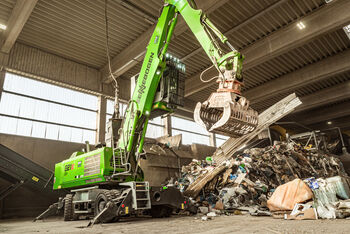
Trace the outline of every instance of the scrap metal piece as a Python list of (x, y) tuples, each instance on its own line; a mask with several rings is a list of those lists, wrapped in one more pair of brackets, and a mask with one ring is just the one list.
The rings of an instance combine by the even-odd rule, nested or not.
[(297, 98), (295, 93), (293, 93), (278, 102), (263, 112), (259, 116), (259, 122), (257, 128), (252, 132), (239, 138), (231, 138), (229, 139), (217, 149), (213, 155), (214, 160), (218, 166), (208, 173), (202, 174), (196, 178), (196, 180), (188, 186), (184, 193), (186, 196), (195, 197), (199, 194), (203, 187), (217, 175), (227, 168), (226, 165), (227, 160), (233, 163), (232, 155), (243, 145), (247, 144), (256, 136), (270, 125), (290, 113), (298, 106), (303, 103)]

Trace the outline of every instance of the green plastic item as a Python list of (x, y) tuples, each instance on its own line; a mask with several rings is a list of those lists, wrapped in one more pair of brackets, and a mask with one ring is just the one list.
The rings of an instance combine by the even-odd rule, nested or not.
[(205, 160), (208, 162), (212, 162), (213, 160), (214, 159), (210, 156), (208, 156), (208, 158), (207, 156)]

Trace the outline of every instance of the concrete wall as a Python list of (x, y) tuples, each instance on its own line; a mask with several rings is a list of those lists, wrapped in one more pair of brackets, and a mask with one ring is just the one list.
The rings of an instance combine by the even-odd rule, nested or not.
[[(44, 167), (53, 171), (54, 171), (54, 164), (69, 157), (73, 152), (84, 148), (84, 144), (66, 142), (51, 140), (4, 134), (0, 134), (0, 143)], [(0, 202), (0, 217), (7, 218), (5, 217), (28, 216), (35, 216), (39, 214), (55, 201), (53, 201), (49, 198), (43, 196), (34, 191), (22, 187), (16, 190)], [(0, 191), (10, 184), (8, 182), (0, 178)]]
[(0, 143), (11, 149), (16, 152), (30, 159), (36, 163), (50, 170), (54, 171), (54, 164), (68, 158), (75, 151), (83, 149), (85, 146), (84, 144), (67, 142), (52, 140), (29, 137), (13, 135), (5, 134), (0, 134)]

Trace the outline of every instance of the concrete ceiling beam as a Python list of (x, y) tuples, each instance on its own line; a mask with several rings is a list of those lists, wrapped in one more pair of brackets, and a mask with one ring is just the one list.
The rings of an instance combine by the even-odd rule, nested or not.
[[(320, 106), (329, 104), (343, 100), (345, 100), (350, 99), (350, 81), (345, 82), (345, 83), (331, 87), (332, 88), (325, 89), (310, 95), (305, 96), (300, 98), (303, 103), (293, 112), (296, 113)], [(327, 112), (327, 110), (324, 111)]]
[(294, 90), (303, 86), (309, 85), (316, 82), (331, 76), (342, 73), (346, 71), (350, 70), (350, 49), (343, 52), (327, 58), (320, 61), (304, 67), (294, 72), (289, 73), (255, 88), (249, 90), (244, 93), (244, 96), (248, 98), (252, 103), (261, 102), (279, 94), (290, 92)]
[(335, 127), (339, 127), (341, 130), (346, 129), (347, 129), (350, 127), (350, 123), (349, 118), (350, 116), (346, 116), (341, 118), (339, 118), (334, 120), (333, 119), (331, 124), (329, 124), (326, 122), (322, 122), (314, 124), (309, 125), (307, 126), (315, 130), (323, 130)]
[(7, 26), (6, 30), (3, 33), (1, 40), (1, 52), (8, 53), (9, 53), (11, 49), (15, 43), (19, 35), (28, 19), (32, 12), (37, 2), (37, 0), (17, 0), (17, 1), (13, 9), (6, 26)]
[[(127, 47), (121, 52), (117, 55), (111, 60), (111, 69), (113, 73), (116, 77), (120, 76), (137, 64), (142, 61), (144, 56), (146, 52), (146, 48), (149, 42), (151, 36), (154, 30), (155, 25), (154, 25), (136, 39)], [(198, 8), (202, 9), (204, 12), (209, 13), (215, 10), (221, 6), (229, 0), (203, 0), (198, 2)], [(180, 16), (179, 18), (174, 33), (175, 37), (180, 35), (185, 32), (188, 28), (184, 20)], [(112, 80), (109, 76), (109, 69), (108, 63), (100, 70), (104, 79), (104, 82), (109, 82)]]
[[(330, 4), (301, 19), (307, 29), (301, 30), (296, 25), (298, 22), (293, 23), (286, 27), (255, 43), (251, 46), (241, 51), (246, 57), (243, 67), (246, 70), (263, 63), (271, 59), (287, 52), (302, 45), (319, 36), (327, 32), (343, 26), (350, 22), (350, 16), (349, 12), (350, 6), (350, 1), (342, 0), (338, 0)], [(202, 83), (199, 78), (200, 74), (199, 73), (186, 80), (185, 92), (185, 96), (189, 96), (213, 85), (215, 85), (214, 82)], [(217, 76), (217, 72), (215, 69), (211, 69), (206, 73), (205, 77), (212, 77)]]
[(330, 121), (334, 119), (350, 115), (350, 102), (345, 102), (343, 103), (326, 107), (321, 107), (315, 110), (305, 111), (299, 114), (295, 114), (289, 117), (294, 121), (299, 122), (306, 125), (314, 124), (316, 123)]
[[(301, 69), (293, 73), (285, 75), (285, 78), (270, 82), (275, 85), (269, 88), (270, 84), (253, 89), (256, 91), (249, 91), (244, 94), (250, 100), (252, 104), (263, 101), (267, 98), (283, 92), (286, 93), (291, 92), (300, 86), (309, 84), (330, 76), (343, 72), (350, 69), (350, 50), (336, 55)], [(322, 90), (312, 94), (300, 98), (302, 99), (303, 104), (298, 107), (293, 113), (294, 114), (334, 102), (350, 98), (350, 81)], [(193, 112), (196, 102), (185, 97), (185, 107), (187, 111)], [(288, 85), (279, 91), (278, 86), (282, 86), (286, 83)], [(259, 95), (260, 99), (254, 96), (255, 92)], [(259, 90), (264, 93), (258, 93)]]
[[(225, 32), (222, 33), (226, 36), (227, 36), (231, 34), (245, 26), (252, 22), (254, 20), (260, 17), (270, 11), (274, 9), (288, 1), (289, 0), (280, 0), (271, 4), (267, 7), (256, 14), (248, 18), (239, 24), (230, 29)], [(183, 62), (199, 53), (200, 52), (204, 50), (202, 49), (204, 48), (200, 47), (196, 49), (182, 58), (181, 59), (182, 63)]]

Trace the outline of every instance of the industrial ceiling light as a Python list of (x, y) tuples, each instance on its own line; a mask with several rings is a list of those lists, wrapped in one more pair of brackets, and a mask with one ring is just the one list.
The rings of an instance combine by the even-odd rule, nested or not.
[(334, 0), (325, 0), (325, 4), (326, 2), (327, 4), (332, 2)]
[(298, 28), (301, 30), (305, 28), (305, 24), (304, 26), (303, 22), (299, 21), (301, 22), (297, 23)]
[(327, 124), (330, 125), (332, 124), (332, 121), (328, 121)]
[(343, 28), (344, 31), (350, 40), (350, 24), (344, 27)]
[(0, 29), (2, 30), (6, 30), (7, 26), (3, 24), (0, 23)]

